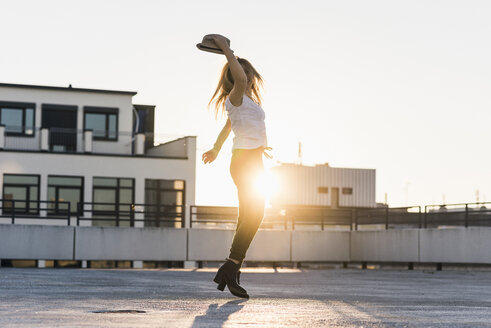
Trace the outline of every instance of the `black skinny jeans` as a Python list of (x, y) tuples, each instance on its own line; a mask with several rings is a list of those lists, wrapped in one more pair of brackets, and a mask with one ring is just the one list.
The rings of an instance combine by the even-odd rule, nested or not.
[(255, 149), (234, 149), (230, 167), (230, 173), (238, 191), (239, 206), (237, 227), (234, 236), (230, 252), (229, 258), (242, 262), (251, 243), (263, 219), (265, 202), (264, 196), (259, 193), (256, 186), (257, 179), (264, 169), (262, 159), (264, 148), (262, 147)]

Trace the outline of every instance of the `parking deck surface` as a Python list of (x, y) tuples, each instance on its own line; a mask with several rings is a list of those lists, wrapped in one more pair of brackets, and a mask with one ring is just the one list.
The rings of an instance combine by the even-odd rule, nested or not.
[(212, 281), (216, 269), (180, 270), (160, 270), (32, 269), (0, 268), (0, 327), (7, 327), (491, 327), (491, 272), (374, 270), (338, 269), (327, 270), (261, 269), (246, 269), (241, 282), (251, 295), (250, 300), (239, 300), (226, 291), (220, 293)]

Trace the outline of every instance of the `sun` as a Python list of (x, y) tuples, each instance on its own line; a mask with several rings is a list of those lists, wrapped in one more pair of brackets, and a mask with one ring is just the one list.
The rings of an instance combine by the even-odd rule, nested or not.
[(255, 187), (256, 192), (262, 195), (266, 199), (266, 203), (269, 203), (269, 201), (274, 194), (279, 191), (280, 186), (278, 176), (273, 173), (270, 169), (265, 169), (263, 173), (262, 173), (256, 178)]

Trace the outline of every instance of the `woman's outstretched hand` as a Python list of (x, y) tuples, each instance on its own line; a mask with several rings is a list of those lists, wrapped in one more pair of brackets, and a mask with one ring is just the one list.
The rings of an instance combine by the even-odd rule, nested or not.
[(215, 35), (213, 35), (212, 38), (216, 45), (223, 51), (230, 49), (229, 44), (228, 46), (227, 40), (224, 36), (217, 34)]
[(217, 150), (214, 148), (210, 150), (204, 153), (203, 152), (202, 159), (204, 163), (205, 164), (210, 163), (214, 161), (218, 155), (218, 150)]

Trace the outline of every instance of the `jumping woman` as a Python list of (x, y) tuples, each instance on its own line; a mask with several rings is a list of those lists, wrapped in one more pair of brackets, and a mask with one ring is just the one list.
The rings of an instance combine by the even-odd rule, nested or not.
[(215, 92), (209, 104), (214, 106), (216, 116), (226, 111), (228, 118), (212, 149), (203, 154), (202, 158), (205, 164), (213, 162), (216, 158), (224, 142), (232, 130), (234, 134), (230, 172), (238, 191), (239, 208), (237, 225), (230, 251), (230, 255), (219, 269), (214, 280), (218, 285), (218, 289), (223, 291), (226, 285), (233, 295), (244, 298), (250, 298), (246, 290), (240, 286), (240, 268), (250, 245), (262, 221), (264, 214), (264, 197), (256, 190), (255, 185), (260, 174), (263, 170), (262, 156), (268, 148), (264, 119), (266, 115), (261, 107), (259, 87), (262, 87), (262, 77), (246, 59), (236, 57), (230, 48), (228, 39), (220, 35), (209, 35), (213, 42), (226, 57), (227, 61), (222, 70), (221, 77)]

